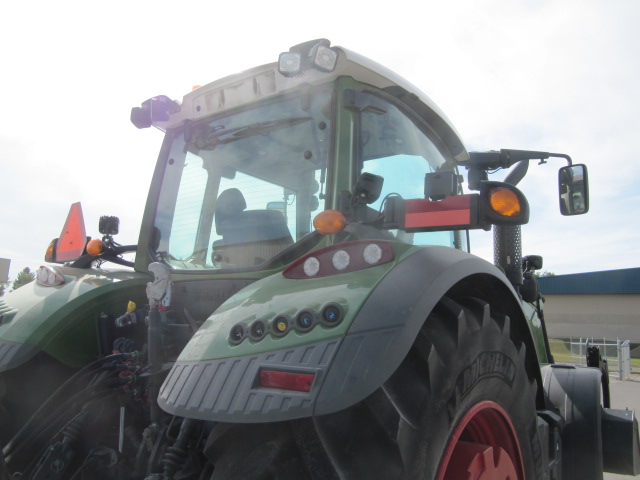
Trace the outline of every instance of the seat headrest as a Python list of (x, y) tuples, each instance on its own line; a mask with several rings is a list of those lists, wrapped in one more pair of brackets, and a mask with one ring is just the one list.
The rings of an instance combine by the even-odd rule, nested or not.
[(215, 209), (216, 211), (216, 216), (222, 214), (222, 216), (231, 215), (236, 215), (245, 210), (247, 206), (246, 201), (242, 193), (236, 188), (231, 188), (223, 191), (218, 197)]

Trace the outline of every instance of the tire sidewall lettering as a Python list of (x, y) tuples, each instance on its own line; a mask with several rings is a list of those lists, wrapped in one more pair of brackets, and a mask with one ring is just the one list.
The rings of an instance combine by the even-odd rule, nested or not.
[(508, 355), (500, 351), (489, 351), (479, 353), (472, 362), (461, 371), (456, 380), (453, 387), (453, 392), (447, 403), (447, 411), (449, 416), (449, 420), (452, 421), (460, 405), (468, 395), (481, 381), (492, 378), (496, 378), (500, 380), (511, 389), (515, 380), (516, 370), (515, 364)]

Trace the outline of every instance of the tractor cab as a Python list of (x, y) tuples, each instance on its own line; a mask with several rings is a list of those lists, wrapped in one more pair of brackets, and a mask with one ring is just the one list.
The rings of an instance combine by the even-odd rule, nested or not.
[[(352, 240), (379, 238), (409, 245), (440, 245), (468, 251), (468, 229), (520, 225), (529, 221), (528, 203), (512, 182), (488, 182), (487, 172), (521, 163), (519, 170), (531, 160), (560, 156), (572, 160), (563, 154), (510, 150), (468, 154), (449, 120), (428, 97), (386, 68), (340, 47), (331, 47), (327, 40), (318, 40), (295, 46), (280, 55), (279, 61), (203, 86), (186, 95), (180, 104), (164, 96), (153, 97), (132, 110), (131, 120), (139, 128), (154, 126), (167, 132), (150, 193), (135, 266), (143, 272), (151, 261), (163, 262), (175, 271), (242, 272), (271, 272), (282, 268), (315, 248)], [(562, 213), (570, 214), (585, 213), (588, 206), (584, 166), (566, 167), (560, 179)], [(464, 194), (458, 166), (469, 169), (469, 188), (480, 193)]]
[[(203, 86), (187, 95), (180, 105), (163, 97), (154, 97), (132, 111), (132, 118), (138, 127), (153, 125), (167, 131), (155, 178), (157, 182), (148, 204), (155, 205), (145, 241), (150, 256), (138, 255), (140, 261), (161, 261), (175, 270), (195, 270), (225, 272), (279, 269), (321, 244), (373, 236), (410, 244), (435, 244), (467, 250), (467, 232), (448, 230), (416, 234), (382, 226), (384, 205), (389, 198), (424, 198), (425, 174), (447, 173), (454, 182), (452, 194), (462, 193), (456, 173), (456, 158), (468, 157), (449, 123), (438, 113), (438, 124), (428, 126), (422, 116), (426, 110), (436, 116), (437, 109), (425, 95), (421, 99), (383, 75), (384, 69), (372, 62), (321, 42), (296, 47), (281, 56), (281, 61)], [(319, 233), (313, 222), (317, 215), (328, 210), (339, 212), (341, 227), (328, 236)], [(334, 59), (332, 64), (319, 67), (308, 59), (315, 47)], [(303, 66), (297, 74), (286, 71), (292, 57), (301, 56)], [(372, 226), (358, 229), (342, 227), (354, 223)], [(360, 83), (361, 78), (374, 83)]]

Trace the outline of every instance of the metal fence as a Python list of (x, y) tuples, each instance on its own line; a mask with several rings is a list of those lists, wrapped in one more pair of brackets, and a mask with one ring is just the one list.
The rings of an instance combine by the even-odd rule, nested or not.
[(630, 340), (615, 340), (584, 338), (572, 338), (569, 340), (572, 362), (578, 365), (585, 365), (587, 349), (590, 346), (599, 346), (601, 356), (607, 359), (608, 366), (610, 374), (616, 372), (619, 379), (623, 380), (629, 377), (631, 373)]

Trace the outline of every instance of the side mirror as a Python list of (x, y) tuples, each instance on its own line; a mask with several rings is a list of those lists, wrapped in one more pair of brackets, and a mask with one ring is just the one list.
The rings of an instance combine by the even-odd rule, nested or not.
[(584, 214), (588, 212), (589, 208), (588, 181), (587, 169), (586, 165), (580, 164), (562, 167), (559, 171), (559, 193), (560, 211), (562, 215), (568, 216)]
[(531, 272), (542, 269), (543, 265), (543, 257), (538, 255), (529, 255), (522, 258), (523, 271), (531, 271)]
[(285, 215), (286, 209), (285, 202), (277, 201), (273, 202), (268, 202), (266, 206), (266, 210), (273, 210), (278, 211)]

